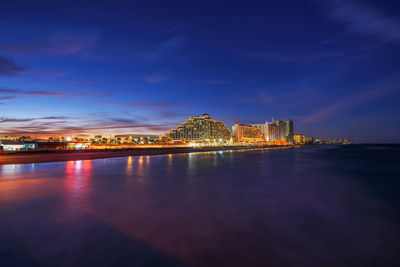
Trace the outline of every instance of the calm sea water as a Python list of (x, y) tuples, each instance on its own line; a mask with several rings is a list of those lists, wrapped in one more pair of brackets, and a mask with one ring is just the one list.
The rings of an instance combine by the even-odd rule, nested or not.
[(324, 146), (273, 150), (235, 151), (121, 158), (65, 162), (0, 166), (0, 266), (177, 266), (181, 265), (212, 266), (400, 266), (399, 194), (400, 176), (400, 146), (364, 145)]

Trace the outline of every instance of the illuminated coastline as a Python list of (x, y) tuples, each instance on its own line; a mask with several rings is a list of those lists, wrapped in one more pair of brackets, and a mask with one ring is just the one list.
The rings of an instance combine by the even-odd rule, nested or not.
[(3, 136), (0, 140), (0, 151), (8, 152), (11, 151), (53, 151), (88, 150), (95, 151), (106, 150), (151, 149), (180, 148), (197, 147), (203, 148), (214, 147), (257, 146), (257, 147), (302, 145), (311, 144), (329, 144), (336, 143), (345, 144), (349, 141), (342, 139), (325, 141), (299, 134), (294, 134), (293, 124), (293, 120), (283, 120), (267, 122), (263, 124), (259, 124), (245, 125), (237, 122), (232, 128), (232, 134), (223, 121), (214, 120), (209, 114), (204, 114), (200, 116), (193, 116), (178, 125), (166, 133), (158, 135), (144, 134), (129, 134), (109, 136), (96, 135), (92, 137), (52, 136), (45, 138), (40, 138), (28, 136)]

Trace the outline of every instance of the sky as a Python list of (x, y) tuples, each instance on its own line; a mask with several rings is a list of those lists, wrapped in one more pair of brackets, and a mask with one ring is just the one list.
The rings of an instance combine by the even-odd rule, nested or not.
[(224, 121), (229, 128), (237, 121), (248, 124), (261, 123), (274, 119), (293, 119), (295, 132), (324, 139), (346, 138), (356, 142), (400, 143), (400, 1), (333, 0), (277, 1), (33, 1), (4, 0), (0, 9), (0, 135), (81, 135), (129, 133), (163, 133), (193, 115), (208, 113), (215, 119)]

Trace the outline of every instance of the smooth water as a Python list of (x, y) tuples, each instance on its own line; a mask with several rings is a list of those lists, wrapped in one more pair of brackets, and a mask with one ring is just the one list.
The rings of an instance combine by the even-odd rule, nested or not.
[(226, 266), (400, 266), (399, 194), (400, 176), (400, 146), (348, 145), (248, 151), (232, 151), (118, 158), (108, 159), (0, 166), (0, 266), (172, 266), (179, 265)]

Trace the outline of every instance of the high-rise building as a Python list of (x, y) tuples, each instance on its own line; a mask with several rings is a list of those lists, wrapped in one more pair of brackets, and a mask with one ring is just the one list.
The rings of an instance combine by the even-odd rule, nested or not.
[(229, 141), (231, 138), (231, 134), (229, 130), (224, 123), (225, 122), (213, 120), (209, 114), (204, 114), (200, 116), (192, 116), (184, 122), (180, 124), (165, 134), (166, 137), (175, 141), (181, 140), (194, 141)]
[(249, 125), (256, 128), (259, 128), (260, 129), (262, 134), (263, 134), (266, 141), (269, 141), (268, 126), (268, 124), (266, 123), (262, 124), (255, 124)]
[(294, 135), (293, 122), (292, 120), (279, 120), (278, 123), (278, 138), (282, 140), (284, 140), (288, 142), (292, 142), (295, 140), (293, 139)]
[(276, 121), (273, 121), (268, 123), (268, 132), (267, 141), (272, 142), (278, 139), (279, 139), (278, 134), (278, 125)]
[(258, 128), (238, 123), (236, 123), (232, 128), (232, 134), (235, 141), (239, 142), (252, 143), (256, 143), (265, 141), (265, 139), (262, 133), (260, 128)]

